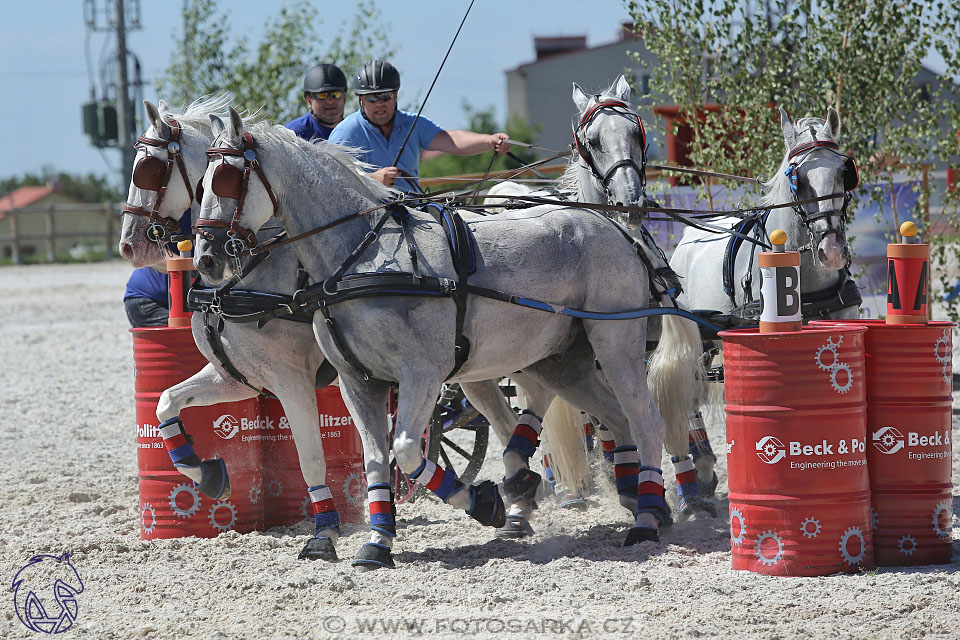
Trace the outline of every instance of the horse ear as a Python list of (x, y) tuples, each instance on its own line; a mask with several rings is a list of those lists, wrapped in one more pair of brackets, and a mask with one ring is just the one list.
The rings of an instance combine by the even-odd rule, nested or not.
[(575, 82), (573, 82), (573, 87), (572, 98), (580, 113), (585, 112), (589, 104), (591, 97)]
[(214, 137), (218, 137), (225, 129), (226, 127), (224, 123), (220, 117), (214, 114), (210, 114), (209, 116), (212, 132), (214, 135)]
[(627, 103), (629, 102), (631, 93), (630, 85), (626, 79), (625, 75), (621, 74), (615, 83), (614, 87), (614, 97), (615, 97), (622, 102)]
[(779, 110), (781, 117), (781, 126), (787, 150), (791, 148), (797, 136), (796, 130), (788, 114), (784, 108), (780, 107)]
[(158, 102), (158, 107), (161, 112), (166, 112), (170, 111), (170, 109), (168, 104), (165, 100), (161, 99)]
[(169, 128), (163, 120), (158, 109), (154, 104), (147, 100), (143, 100), (147, 120), (153, 127), (158, 136), (165, 139), (169, 136)]
[(240, 138), (242, 135), (244, 130), (242, 118), (238, 112), (231, 106), (228, 107), (229, 117), (229, 123), (227, 131), (230, 138), (235, 140)]
[(839, 135), (841, 127), (839, 114), (833, 106), (828, 106), (823, 133), (825, 136), (831, 139), (836, 140)]

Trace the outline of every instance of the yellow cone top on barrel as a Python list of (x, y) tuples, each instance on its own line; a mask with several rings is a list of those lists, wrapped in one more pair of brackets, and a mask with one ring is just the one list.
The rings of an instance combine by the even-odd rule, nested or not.
[(191, 251), (193, 247), (192, 240), (186, 239), (178, 242), (177, 247), (180, 252), (184, 252)]
[(785, 244), (787, 240), (787, 234), (782, 229), (777, 229), (769, 234), (769, 239), (773, 247), (775, 252), (783, 252), (785, 249)]

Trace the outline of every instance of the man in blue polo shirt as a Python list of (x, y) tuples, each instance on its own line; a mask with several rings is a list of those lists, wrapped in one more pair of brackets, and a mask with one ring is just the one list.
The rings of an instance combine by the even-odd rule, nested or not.
[[(399, 71), (387, 61), (373, 60), (364, 63), (355, 78), (355, 89), (360, 102), (360, 110), (346, 117), (332, 132), (328, 140), (364, 150), (361, 160), (379, 168), (370, 175), (381, 182), (415, 194), (420, 191), (415, 179), (418, 175), (421, 150), (439, 151), (459, 155), (474, 155), (492, 149), (505, 154), (509, 149), (506, 133), (484, 134), (461, 130), (445, 130), (427, 118), (397, 109), (397, 96), (400, 86)], [(402, 147), (403, 151), (398, 160), (394, 163)], [(414, 132), (407, 138), (412, 126)]]
[(309, 140), (316, 138), (327, 139), (335, 126), (343, 120), (346, 96), (347, 82), (344, 73), (335, 65), (326, 63), (310, 68), (305, 75), (303, 82), (303, 92), (308, 112), (284, 125), (293, 131), (300, 137)]

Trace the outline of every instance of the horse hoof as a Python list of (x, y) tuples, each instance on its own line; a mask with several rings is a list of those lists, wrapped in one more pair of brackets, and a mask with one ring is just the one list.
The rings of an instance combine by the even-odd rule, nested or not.
[(507, 515), (505, 524), (500, 528), (498, 528), (495, 534), (497, 538), (506, 539), (519, 539), (532, 536), (534, 532), (531, 526), (525, 517), (521, 515)]
[(498, 529), (504, 526), (506, 519), (506, 509), (497, 487), (492, 481), (487, 480), (470, 488), (472, 502), (471, 507), (466, 513), (485, 526), (491, 526)]
[(516, 503), (525, 500), (533, 501), (541, 481), (540, 475), (527, 468), (518, 470), (510, 479), (504, 479), (503, 484), (504, 493), (511, 503)]
[(571, 493), (557, 496), (558, 506), (563, 509), (575, 509), (581, 511), (586, 511), (587, 507), (586, 500), (578, 495)]
[(215, 500), (225, 500), (229, 498), (231, 494), (231, 486), (226, 466), (224, 460), (220, 458), (214, 458), (214, 459), (202, 461), (200, 465), (201, 475), (201, 480), (199, 484), (195, 484), (196, 488), (206, 496)]
[(700, 494), (702, 498), (711, 498), (715, 495), (719, 480), (717, 475), (714, 471), (711, 482), (705, 483), (697, 481), (699, 486)]
[(392, 556), (391, 550), (388, 546), (371, 542), (365, 542), (351, 563), (351, 566), (367, 571), (382, 568), (394, 569), (395, 565)]
[(322, 560), (330, 562), (335, 562), (339, 560), (332, 539), (325, 537), (313, 537), (308, 540), (306, 544), (299, 554), (297, 559)]
[(632, 527), (628, 532), (627, 536), (622, 545), (623, 548), (647, 541), (660, 542), (657, 529), (644, 527)]
[(716, 504), (712, 501), (700, 497), (690, 500), (682, 500), (678, 509), (678, 513), (680, 521), (688, 521), (697, 519), (698, 514), (705, 514), (712, 518), (716, 518), (718, 514)]

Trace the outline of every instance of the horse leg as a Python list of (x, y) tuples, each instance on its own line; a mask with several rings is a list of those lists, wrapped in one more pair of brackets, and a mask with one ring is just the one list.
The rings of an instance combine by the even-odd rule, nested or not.
[(315, 532), (299, 553), (298, 559), (338, 561), (335, 546), (340, 534), (340, 518), (330, 490), (326, 485), (326, 466), (321, 433), (317, 421), (318, 410), (315, 389), (315, 376), (301, 371), (277, 371), (277, 379), (265, 381), (271, 389), (275, 389), (289, 423), (292, 436), (297, 450), (300, 466), (314, 512)]
[(503, 446), (506, 446), (516, 424), (516, 413), (504, 396), (496, 380), (491, 380), (480, 382), (461, 382), (460, 387), (469, 401), (490, 423), (491, 427)]
[(340, 381), (341, 394), (360, 434), (364, 452), (371, 536), (369, 541), (364, 543), (352, 562), (352, 566), (365, 570), (380, 568), (395, 568), (392, 553), (393, 540), (396, 536), (396, 513), (390, 478), (389, 449), (389, 421), (387, 412), (390, 384), (374, 381), (366, 381), (341, 374)]
[(701, 412), (697, 410), (691, 417), (688, 424), (689, 432), (689, 451), (696, 469), (697, 480), (701, 496), (706, 499), (712, 498), (715, 494), (718, 483), (718, 478), (715, 472), (715, 466), (717, 459), (712, 449)]
[(454, 470), (441, 468), (435, 463), (424, 458), (421, 441), (424, 429), (429, 423), (442, 382), (438, 379), (430, 380), (433, 367), (405, 370), (400, 376), (400, 381), (397, 420), (393, 444), (395, 456), (400, 469), (413, 480), (424, 486), (442, 500), (453, 506), (464, 510), (472, 517), (484, 525), (499, 527), (505, 523), (505, 509), (496, 485), (489, 480), (476, 485), (466, 485), (459, 481)]
[(213, 364), (208, 364), (196, 374), (163, 392), (158, 402), (157, 413), (160, 434), (173, 464), (178, 471), (191, 479), (201, 492), (213, 499), (228, 499), (231, 489), (225, 462), (221, 459), (203, 460), (194, 452), (192, 441), (179, 418), (179, 413), (185, 408), (195, 406), (206, 406), (219, 403), (247, 400), (258, 395), (255, 390), (216, 369)]
[[(626, 417), (632, 442), (638, 442), (639, 461), (637, 483), (638, 500), (633, 526), (624, 542), (624, 546), (647, 540), (658, 540), (658, 528), (670, 522), (669, 508), (664, 498), (662, 471), (659, 464), (661, 458), (666, 427), (649, 390), (644, 372), (642, 346), (645, 342), (643, 330), (635, 324), (586, 319), (583, 324), (606, 380), (616, 397), (620, 408)], [(614, 453), (620, 452), (627, 456), (624, 447), (631, 446), (625, 443)], [(615, 440), (622, 441), (614, 429)], [(640, 349), (631, 349), (629, 345), (637, 345)]]

